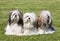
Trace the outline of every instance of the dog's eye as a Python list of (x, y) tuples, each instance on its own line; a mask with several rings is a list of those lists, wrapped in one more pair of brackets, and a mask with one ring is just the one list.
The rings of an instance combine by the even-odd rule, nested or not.
[(24, 17), (27, 18), (29, 16)]
[(14, 13), (12, 16), (14, 16), (16, 14)]

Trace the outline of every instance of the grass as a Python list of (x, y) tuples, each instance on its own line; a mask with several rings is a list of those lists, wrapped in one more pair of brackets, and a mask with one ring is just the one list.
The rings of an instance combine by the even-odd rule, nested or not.
[[(0, 0), (0, 41), (60, 41), (60, 0)], [(22, 11), (24, 15), (25, 12), (32, 12), (32, 11), (36, 13), (37, 16), (39, 13), (40, 12), (43, 10), (47, 10), (51, 11), (53, 19), (53, 24), (55, 28), (56, 32), (54, 34), (50, 35), (38, 35), (34, 36), (36, 35), (30, 36), (8, 36), (4, 34), (6, 25), (7, 25), (8, 21), (8, 19), (9, 11), (13, 9), (18, 9)]]

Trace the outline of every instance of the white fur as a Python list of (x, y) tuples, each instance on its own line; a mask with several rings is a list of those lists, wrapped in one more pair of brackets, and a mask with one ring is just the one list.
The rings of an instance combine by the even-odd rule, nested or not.
[[(40, 15), (44, 20), (45, 23), (47, 23), (47, 14), (50, 18), (49, 23), (51, 23), (52, 17), (49, 11), (47, 10), (43, 10), (40, 14)], [(45, 29), (41, 29), (39, 26), (39, 28), (38, 31), (39, 29), (39, 34), (52, 34), (56, 31), (52, 31), (47, 28), (50, 26), (46, 25), (47, 26), (43, 28)]]
[[(17, 22), (19, 21), (19, 16), (20, 12), (17, 10), (13, 11), (10, 12), (12, 12), (11, 17), (11, 21), (13, 21), (13, 20)], [(17, 17), (15, 19), (15, 14)]]
[(40, 15), (41, 16), (43, 17), (46, 22), (47, 18), (47, 14), (50, 18), (49, 23), (51, 22), (52, 18), (50, 11), (46, 10), (43, 10)]
[[(34, 35), (35, 34), (36, 35), (38, 31), (35, 29), (33, 24), (36, 20), (36, 16), (35, 13), (31, 12), (32, 13), (26, 12), (28, 13), (25, 13), (23, 17), (24, 27), (24, 34), (27, 35)], [(30, 22), (29, 20), (30, 17)]]
[(8, 35), (22, 35), (21, 31), (22, 29), (20, 25), (15, 24), (9, 25), (9, 23), (5, 29), (6, 30), (5, 34)]
[[(19, 15), (21, 16), (19, 11), (18, 10), (10, 11), (13, 12), (9, 14), (12, 14), (8, 17), (10, 17), (12, 22), (11, 23), (9, 26), (9, 22), (6, 28), (4, 29), (6, 30), (5, 34), (8, 35), (22, 35), (22, 25), (19, 24), (19, 26), (17, 22), (18, 22), (20, 18)], [(16, 18), (15, 16), (16, 14)]]

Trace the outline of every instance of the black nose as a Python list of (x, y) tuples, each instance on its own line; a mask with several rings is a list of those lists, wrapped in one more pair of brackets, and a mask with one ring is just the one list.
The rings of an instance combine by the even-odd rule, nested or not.
[(30, 19), (30, 18), (29, 17), (29, 19)]
[(14, 16), (17, 17), (17, 15)]

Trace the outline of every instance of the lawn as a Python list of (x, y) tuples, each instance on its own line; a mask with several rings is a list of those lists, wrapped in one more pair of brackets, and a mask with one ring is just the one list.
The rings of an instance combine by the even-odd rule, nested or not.
[[(60, 0), (0, 0), (0, 41), (60, 41)], [(14, 9), (18, 9), (21, 10), (23, 14), (26, 12), (35, 12), (37, 16), (38, 14), (39, 16), (39, 13), (43, 10), (49, 10), (51, 12), (53, 19), (53, 24), (55, 28), (55, 32), (56, 31), (54, 34), (46, 35), (38, 35), (34, 36), (36, 35), (30, 36), (8, 36), (4, 34), (5, 30), (5, 28), (8, 22), (8, 19), (9, 11)]]

